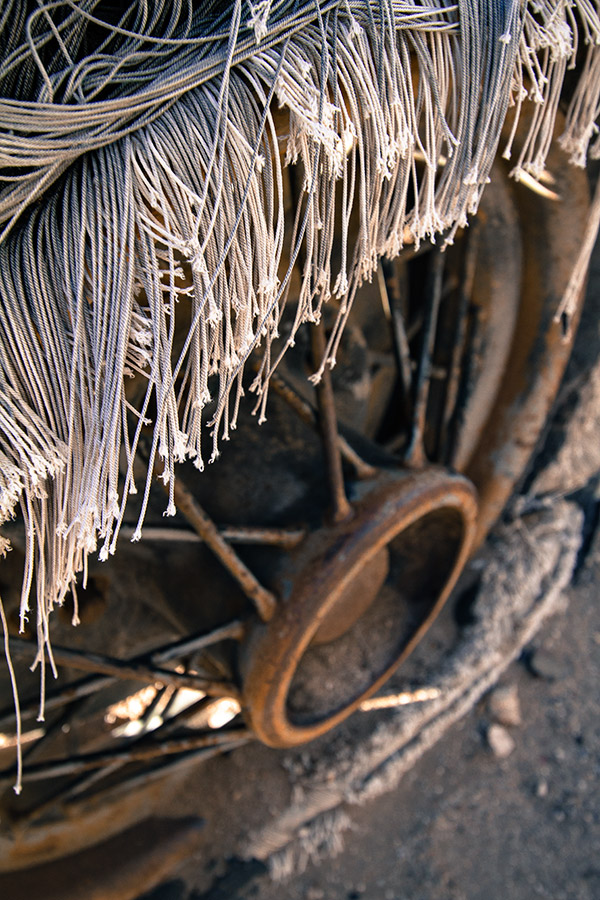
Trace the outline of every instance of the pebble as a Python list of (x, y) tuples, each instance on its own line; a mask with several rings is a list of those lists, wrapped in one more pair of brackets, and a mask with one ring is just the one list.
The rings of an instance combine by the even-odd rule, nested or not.
[(537, 783), (535, 791), (536, 796), (540, 798), (545, 798), (548, 794), (549, 789), (548, 782), (544, 779), (540, 779)]
[(490, 717), (496, 722), (500, 724), (508, 727), (521, 725), (522, 721), (520, 702), (516, 685), (497, 687), (490, 695), (488, 701), (488, 709)]
[(487, 731), (487, 741), (490, 748), (497, 758), (503, 759), (509, 756), (514, 750), (516, 746), (514, 739), (503, 725), (494, 723), (490, 725)]

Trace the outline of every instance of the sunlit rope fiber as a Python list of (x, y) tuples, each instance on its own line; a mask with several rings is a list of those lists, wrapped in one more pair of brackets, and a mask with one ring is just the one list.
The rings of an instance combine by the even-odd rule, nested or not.
[[(332, 365), (355, 292), (383, 255), (395, 256), (406, 241), (452, 237), (476, 210), (496, 153), (511, 154), (499, 142), (509, 107), (534, 106), (534, 116), (513, 171), (540, 177), (551, 140), (566, 70), (577, 67), (562, 146), (579, 166), (598, 149), (596, 124), (600, 90), (600, 8), (589, 0), (460, 0), (456, 4), (439, 0), (233, 0), (147, 0), (126, 6), (95, 0), (3, 0), (0, 11), (0, 522), (22, 510), (28, 540), (20, 616), (26, 620), (34, 583), (40, 660), (51, 659), (48, 618), (54, 604), (62, 602), (92, 551), (105, 558), (114, 551), (127, 499), (137, 489), (132, 472), (142, 427), (153, 416), (149, 472), (160, 457), (166, 483), (173, 484), (175, 463), (190, 458), (200, 470), (236, 424), (245, 361), (260, 346), (263, 361), (254, 383), (260, 417), (264, 416), (269, 376), (301, 323), (319, 321), (322, 303), (335, 297), (339, 312), (322, 365)], [(304, 175), (292, 233), (284, 228), (284, 167), (294, 162)], [(294, 265), (301, 267), (299, 296), (294, 298), (289, 337), (278, 338)], [(333, 233), (341, 234), (341, 267), (332, 271)], [(175, 310), (190, 323), (183, 341), (176, 343)], [(129, 398), (127, 384), (131, 374), (144, 383), (141, 397)], [(135, 540), (140, 536), (150, 488), (147, 483)], [(166, 513), (175, 513), (172, 492)]]

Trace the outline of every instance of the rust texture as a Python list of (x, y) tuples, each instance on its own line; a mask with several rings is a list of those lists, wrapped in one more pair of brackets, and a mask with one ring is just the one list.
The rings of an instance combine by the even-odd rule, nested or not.
[[(273, 746), (294, 746), (323, 734), (344, 719), (384, 682), (407, 655), (431, 623), (447, 597), (469, 553), (475, 529), (477, 506), (473, 489), (464, 478), (432, 469), (421, 473), (399, 473), (389, 478), (383, 477), (363, 488), (363, 497), (355, 505), (353, 518), (316, 534), (312, 542), (308, 541), (296, 561), (289, 579), (293, 586), (267, 627), (260, 626), (249, 641), (244, 666), (244, 705), (258, 739)], [(353, 623), (344, 619), (348, 586), (379, 553), (421, 520), (451, 508), (460, 523), (460, 536), (455, 542), (451, 559), (446, 559), (443, 586), (434, 596), (425, 617), (391, 657), (379, 660), (365, 687), (356, 694), (332, 700), (332, 709), (314, 721), (298, 725), (291, 720), (287, 707), (289, 690), (302, 659), (318, 631), (334, 608), (348, 629)], [(407, 587), (411, 595), (418, 596), (421, 584), (415, 583)], [(377, 634), (364, 635), (365, 640), (377, 640)]]

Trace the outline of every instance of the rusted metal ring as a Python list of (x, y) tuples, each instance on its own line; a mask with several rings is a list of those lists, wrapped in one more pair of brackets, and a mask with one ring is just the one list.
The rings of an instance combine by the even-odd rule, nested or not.
[[(257, 623), (248, 638), (242, 660), (244, 708), (258, 739), (274, 747), (296, 746), (324, 734), (353, 712), (363, 700), (384, 683), (422, 637), (444, 603), (469, 554), (475, 530), (477, 505), (474, 488), (464, 477), (431, 468), (424, 472), (389, 472), (360, 487), (360, 494), (353, 498), (353, 517), (345, 522), (318, 530), (305, 542), (282, 582), (290, 587), (269, 624)], [(399, 585), (404, 598), (400, 603), (396, 598)], [(338, 655), (346, 663), (340, 668), (335, 661)], [(393, 592), (385, 588), (389, 582), (395, 582)]]

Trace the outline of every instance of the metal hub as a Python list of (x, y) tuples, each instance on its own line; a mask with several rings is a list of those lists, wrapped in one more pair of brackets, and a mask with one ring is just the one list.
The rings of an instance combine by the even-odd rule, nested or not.
[(243, 662), (244, 706), (253, 729), (261, 741), (276, 747), (294, 746), (321, 735), (343, 720), (389, 677), (423, 635), (447, 597), (469, 553), (475, 529), (477, 507), (474, 488), (464, 478), (432, 469), (419, 473), (405, 472), (386, 474), (360, 485), (352, 504), (353, 515), (341, 523), (315, 532), (292, 560), (283, 580), (283, 598), (269, 624), (258, 624), (249, 637)]
[(372, 555), (365, 554), (353, 571), (351, 579), (345, 578), (340, 582), (340, 587), (311, 640), (310, 646), (318, 646), (330, 644), (350, 630), (372, 605), (390, 573), (390, 553), (388, 547), (384, 546)]

